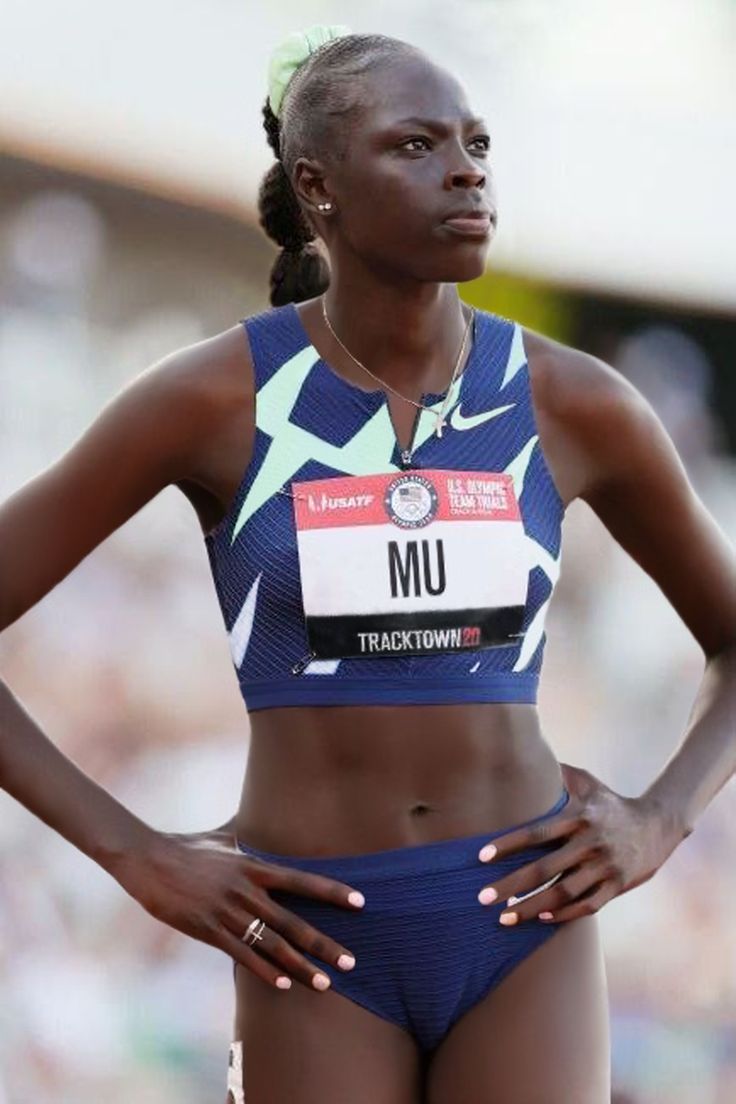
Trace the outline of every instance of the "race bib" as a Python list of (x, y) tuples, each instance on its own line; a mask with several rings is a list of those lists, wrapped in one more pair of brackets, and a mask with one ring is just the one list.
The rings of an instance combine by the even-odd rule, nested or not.
[(511, 477), (508, 473), (424, 470), (337, 477), (292, 483), (303, 605), (309, 643), (316, 658), (331, 658), (434, 654), (517, 644), (520, 638), (529, 578), (527, 544)]

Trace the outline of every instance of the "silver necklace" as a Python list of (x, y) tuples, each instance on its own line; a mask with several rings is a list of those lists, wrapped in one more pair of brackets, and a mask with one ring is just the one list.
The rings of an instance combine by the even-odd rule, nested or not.
[[(325, 306), (324, 295), (321, 299), (323, 317), (330, 332), (337, 342), (354, 362), (380, 384), (405, 401), (409, 402), (419, 409), (434, 413), (431, 407), (403, 395), (385, 381), (376, 375), (356, 358), (338, 337), (328, 319)], [(443, 417), (450, 399), (453, 385), (457, 375), (475, 313), (476, 308), (472, 307), (460, 349), (442, 406), (436, 415), (435, 432), (438, 438), (442, 436), (442, 429), (447, 423)], [(402, 463), (408, 463), (411, 459), (412, 448), (401, 450)]]

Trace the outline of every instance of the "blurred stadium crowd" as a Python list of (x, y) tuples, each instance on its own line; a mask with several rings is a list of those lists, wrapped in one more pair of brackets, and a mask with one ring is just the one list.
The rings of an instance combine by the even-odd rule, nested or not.
[[(167, 831), (193, 831), (222, 824), (234, 811), (248, 749), (248, 723), (238, 693), (196, 517), (179, 492), (169, 487), (0, 638), (0, 674), (56, 743), (87, 772), (148, 822)], [(4, 794), (0, 797), (0, 1103), (117, 1104), (203, 1104), (223, 1096), (233, 1010), (230, 961), (223, 954), (153, 921), (110, 877)], [(253, 229), (206, 222), (150, 206), (109, 210), (89, 192), (49, 181), (28, 194), (0, 195), (0, 501), (58, 457), (124, 383), (154, 360), (266, 306), (266, 253)], [(736, 1098), (736, 880), (732, 867), (736, 789), (729, 783), (654, 880), (606, 906), (600, 914), (610, 980), (615, 1104), (731, 1104)], [(700, 651), (652, 582), (626, 557), (585, 504), (575, 502), (565, 520), (561, 580), (547, 620), (548, 645), (539, 706), (543, 727), (559, 759), (585, 766), (622, 794), (635, 795), (647, 785), (681, 737), (702, 671)], [(671, 433), (695, 488), (732, 540), (736, 540), (736, 468), (711, 397), (711, 367), (703, 349), (675, 325), (642, 324), (611, 346), (608, 359), (647, 395)]]

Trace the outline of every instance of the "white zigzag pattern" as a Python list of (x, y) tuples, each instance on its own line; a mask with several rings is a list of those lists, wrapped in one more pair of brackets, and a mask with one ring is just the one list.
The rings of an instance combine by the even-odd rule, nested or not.
[[(551, 584), (552, 590), (549, 597), (542, 603), (532, 619), (520, 644), (519, 654), (512, 669), (515, 673), (525, 669), (531, 660), (543, 635), (545, 620), (552, 592), (559, 576), (560, 568), (561, 548), (556, 559), (540, 543), (527, 535), (527, 544), (530, 572), (537, 565), (547, 576)], [(503, 390), (521, 368), (527, 364), (527, 355), (524, 347), (522, 326), (515, 322), (509, 355), (500, 390)], [(513, 481), (520, 501), (522, 487), (518, 489), (516, 476)], [(528, 444), (535, 444), (539, 440), (536, 434)]]
[(238, 616), (229, 634), (229, 642), (232, 659), (237, 669), (241, 666), (249, 643), (254, 621), (259, 585), (262, 575), (261, 571), (250, 588), (244, 603)]

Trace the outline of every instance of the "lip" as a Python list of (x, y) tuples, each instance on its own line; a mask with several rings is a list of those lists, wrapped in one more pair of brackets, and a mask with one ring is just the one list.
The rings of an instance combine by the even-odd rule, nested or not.
[(496, 222), (488, 211), (468, 212), (443, 219), (443, 224), (461, 236), (478, 238), (487, 236), (492, 224)]

